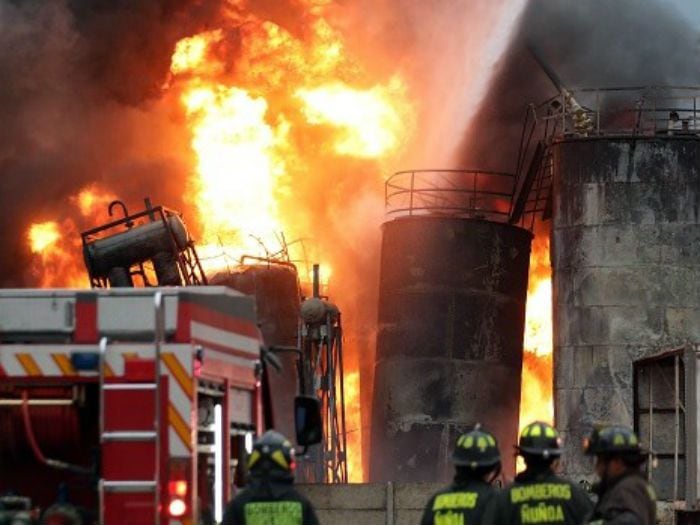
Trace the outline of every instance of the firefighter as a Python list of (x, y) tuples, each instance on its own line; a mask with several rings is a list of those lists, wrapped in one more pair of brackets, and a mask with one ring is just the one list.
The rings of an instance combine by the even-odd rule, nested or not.
[(677, 111), (672, 111), (669, 113), (669, 117), (667, 125), (668, 135), (674, 135), (674, 132), (682, 130), (683, 124), (681, 120)]
[(521, 433), (517, 450), (518, 454), (523, 457), (526, 467), (525, 471), (517, 475), (513, 483), (509, 485), (490, 502), (486, 510), (483, 523), (496, 525), (515, 524), (523, 525), (528, 524), (544, 525), (549, 524), (582, 524), (590, 514), (593, 506), (589, 498), (579, 486), (556, 475), (554, 470), (561, 453), (561, 440), (555, 428), (546, 423), (535, 422), (526, 426)]
[(452, 458), (456, 473), (453, 484), (448, 488), (437, 493), (427, 502), (420, 525), (454, 525), (479, 524), (488, 501), (495, 493), (495, 489), (491, 484), (500, 472), (500, 454), (495, 437), (482, 429), (477, 425), (474, 429), (460, 436), (457, 442)]
[(594, 488), (599, 498), (589, 523), (624, 525), (628, 524), (653, 525), (656, 519), (655, 491), (642, 474), (641, 468), (647, 457), (647, 453), (641, 449), (637, 435), (627, 427), (619, 426), (607, 426), (593, 432), (584, 444), (584, 452), (588, 455), (594, 455), (596, 459), (595, 469), (600, 481)]
[(248, 462), (250, 480), (248, 484), (227, 506), (223, 519), (223, 525), (269, 525), (281, 523), (288, 525), (318, 525), (318, 520), (311, 503), (294, 489), (294, 450), (292, 444), (280, 433), (273, 431), (266, 431), (255, 443)]

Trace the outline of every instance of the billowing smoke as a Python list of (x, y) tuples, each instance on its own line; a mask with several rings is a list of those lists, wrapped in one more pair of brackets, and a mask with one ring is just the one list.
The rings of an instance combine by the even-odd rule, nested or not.
[(529, 103), (538, 104), (556, 93), (556, 89), (537, 63), (528, 49), (533, 48), (558, 76), (565, 88), (610, 87), (635, 87), (669, 85), (684, 86), (700, 84), (700, 36), (696, 21), (687, 20), (672, 2), (623, 0), (612, 2), (604, 0), (530, 0), (518, 28), (507, 50), (495, 69), (487, 94), (455, 158), (454, 165), (512, 172), (515, 168), (518, 149), (526, 108)]
[(140, 198), (149, 194), (176, 207), (180, 201), (181, 189), (187, 166), (181, 152), (186, 150), (182, 135), (174, 132), (177, 124), (158, 108), (161, 87), (166, 80), (173, 46), (178, 39), (202, 28), (218, 2), (161, 0), (108, 1), (104, 0), (11, 1), (0, 0), (0, 165), (0, 245), (4, 248), (0, 266), (0, 286), (29, 285), (36, 281), (27, 273), (29, 255), (25, 234), (30, 222), (59, 218), (68, 204), (68, 198), (89, 182), (103, 183), (125, 198)]
[(362, 0), (341, 4), (337, 21), (355, 51), (365, 58), (365, 62), (384, 68), (388, 65), (403, 72), (410, 81), (411, 94), (417, 102), (417, 125), (413, 142), (392, 170), (446, 167), (460, 142), (465, 125), (471, 120), (489, 84), (492, 68), (503, 52), (520, 17), (527, 0), (442, 0), (427, 2), (412, 0)]

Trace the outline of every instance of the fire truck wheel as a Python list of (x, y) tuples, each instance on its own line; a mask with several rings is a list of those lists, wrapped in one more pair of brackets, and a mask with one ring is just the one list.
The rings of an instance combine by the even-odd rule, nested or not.
[(80, 514), (76, 508), (72, 505), (64, 503), (55, 504), (46, 509), (41, 519), (40, 525), (84, 525)]

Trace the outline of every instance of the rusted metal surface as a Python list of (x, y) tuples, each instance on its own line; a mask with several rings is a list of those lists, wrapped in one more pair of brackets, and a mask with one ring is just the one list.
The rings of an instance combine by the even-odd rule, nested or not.
[[(228, 286), (248, 295), (255, 297), (258, 318), (264, 342), (268, 346), (296, 346), (299, 319), (300, 295), (296, 270), (292, 266), (277, 264), (254, 264), (239, 267), (230, 272), (220, 272), (209, 279), (212, 284)], [(282, 353), (278, 355), (283, 367), (281, 371), (269, 370), (268, 374), (272, 403), (273, 416), (277, 430), (288, 436), (294, 436), (293, 405), (294, 397), (297, 393), (297, 355), (292, 353)]]
[[(517, 436), (525, 309), (531, 236), (530, 232), (513, 226), (480, 220), (428, 217), (405, 217), (384, 223), (381, 261), (379, 318), (373, 411), (373, 433), (370, 468), (371, 481), (424, 481), (447, 480), (451, 475), (450, 455), (457, 435), (478, 421), (497, 435), (504, 451), (509, 451)], [(504, 453), (506, 471), (513, 470), (512, 454)]]

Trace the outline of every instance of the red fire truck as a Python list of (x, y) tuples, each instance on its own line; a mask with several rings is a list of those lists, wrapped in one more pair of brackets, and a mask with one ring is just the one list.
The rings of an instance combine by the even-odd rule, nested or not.
[[(81, 290), (0, 290), (0, 523), (17, 523), (131, 525), (214, 523), (220, 521), (224, 505), (241, 481), (243, 460), (254, 435), (270, 425), (269, 400), (265, 399), (263, 353), (253, 299), (226, 287), (184, 287), (176, 288), (124, 288)], [(304, 413), (309, 407), (301, 397), (297, 406), (309, 426), (296, 435), (303, 446), (319, 439), (315, 412)]]

